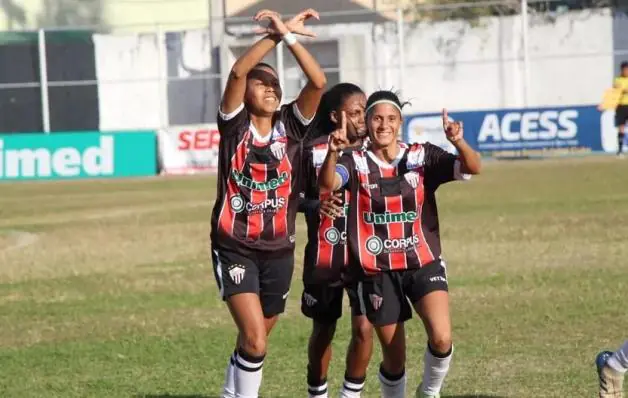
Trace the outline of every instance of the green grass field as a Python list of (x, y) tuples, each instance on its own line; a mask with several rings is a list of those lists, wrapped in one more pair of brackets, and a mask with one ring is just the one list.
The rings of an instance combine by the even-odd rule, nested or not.
[[(213, 397), (219, 395), (225, 364), (233, 348), (235, 329), (217, 291), (208, 254), (209, 220), (216, 181), (211, 176), (118, 181), (0, 184), (0, 397)], [(448, 259), (456, 351), (443, 396), (451, 397), (594, 397), (597, 383), (592, 360), (601, 348), (617, 348), (628, 336), (628, 165), (613, 158), (595, 158), (486, 164), (483, 175), (466, 184), (451, 184), (440, 189), (439, 197), (444, 255)], [(287, 310), (271, 337), (262, 390), (263, 397), (305, 397), (306, 345), (310, 324), (300, 313), (300, 271), (305, 229), (299, 216), (298, 264)], [(415, 390), (421, 369), (426, 336), (416, 316), (408, 325), (408, 394)], [(331, 396), (337, 396), (344, 369), (344, 355), (348, 337), (348, 318), (340, 320), (330, 378)], [(364, 397), (379, 397), (376, 369), (382, 354), (376, 349), (369, 372)]]

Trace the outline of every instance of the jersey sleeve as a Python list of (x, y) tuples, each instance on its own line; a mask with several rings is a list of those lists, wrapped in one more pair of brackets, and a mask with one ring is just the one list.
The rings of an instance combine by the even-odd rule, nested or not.
[(293, 140), (300, 141), (304, 140), (308, 133), (309, 129), (313, 124), (314, 116), (312, 119), (308, 119), (303, 116), (298, 108), (296, 101), (282, 106), (280, 110), (280, 117), (285, 127), (286, 135)]
[(461, 173), (461, 164), (457, 156), (450, 153), (437, 146), (430, 143), (423, 144), (424, 153), (425, 181), (428, 186), (435, 190), (439, 185), (456, 180), (468, 180), (472, 175)]
[(248, 113), (243, 103), (232, 112), (227, 114), (223, 113), (221, 109), (218, 110), (217, 125), (221, 137), (225, 137), (239, 134), (241, 132), (247, 128), (249, 123), (249, 118)]

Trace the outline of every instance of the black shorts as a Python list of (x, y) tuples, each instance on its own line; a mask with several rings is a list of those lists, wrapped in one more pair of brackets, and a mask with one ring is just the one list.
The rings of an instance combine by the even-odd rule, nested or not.
[(414, 304), (426, 295), (434, 291), (448, 291), (446, 268), (443, 260), (437, 260), (419, 269), (383, 272), (373, 275), (364, 275), (355, 286), (355, 292), (361, 312), (365, 314), (370, 322), (375, 326), (382, 326), (408, 321), (412, 316), (412, 308), (410, 303)]
[(275, 253), (251, 251), (240, 253), (234, 251), (212, 247), (212, 257), (215, 277), (223, 300), (240, 293), (255, 293), (259, 295), (264, 317), (269, 318), (284, 312), (294, 268), (294, 255), (292, 250)]
[(615, 115), (615, 126), (618, 127), (624, 125), (628, 122), (628, 105), (620, 105), (616, 108)]
[[(306, 317), (310, 318), (319, 323), (328, 324), (336, 322), (342, 315), (343, 300), (345, 285), (341, 280), (334, 283), (304, 283), (304, 288), (301, 299), (301, 311)], [(352, 316), (357, 316), (364, 315), (360, 311), (360, 306), (358, 305), (357, 296), (355, 296), (355, 289), (346, 288), (352, 311)]]

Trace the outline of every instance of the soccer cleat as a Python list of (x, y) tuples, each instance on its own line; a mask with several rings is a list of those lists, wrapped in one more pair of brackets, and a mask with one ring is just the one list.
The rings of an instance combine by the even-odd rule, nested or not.
[(438, 393), (434, 394), (436, 395), (430, 394), (428, 394), (424, 392), (423, 393), (422, 384), (420, 384), (417, 389), (415, 394), (416, 398), (440, 398), (440, 394)]
[(595, 361), (600, 385), (599, 394), (599, 398), (623, 398), (623, 383), (624, 375), (607, 366), (607, 361), (614, 353), (607, 351), (603, 351), (598, 354)]

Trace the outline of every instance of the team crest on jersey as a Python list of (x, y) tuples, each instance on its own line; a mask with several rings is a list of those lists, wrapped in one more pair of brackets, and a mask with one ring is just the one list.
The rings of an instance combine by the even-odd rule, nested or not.
[(303, 296), (305, 302), (308, 307), (312, 307), (316, 305), (318, 301), (318, 300), (308, 293), (305, 293), (304, 291)]
[(383, 298), (381, 296), (374, 294), (369, 294), (369, 298), (372, 305), (373, 309), (377, 311), (381, 306), (383, 302)]
[(408, 154), (406, 163), (408, 169), (415, 169), (420, 168), (424, 166), (425, 156), (425, 151), (423, 147), (422, 147), (415, 150), (411, 150)]
[(404, 174), (404, 178), (412, 188), (416, 189), (419, 185), (420, 180), (420, 176), (418, 173), (414, 172), (408, 172)]
[(245, 275), (245, 269), (243, 265), (237, 264), (233, 264), (228, 267), (228, 273), (234, 284), (239, 285), (242, 281)]
[(284, 156), (286, 151), (286, 144), (280, 141), (276, 141), (271, 144), (270, 149), (273, 155), (277, 160), (281, 160)]

